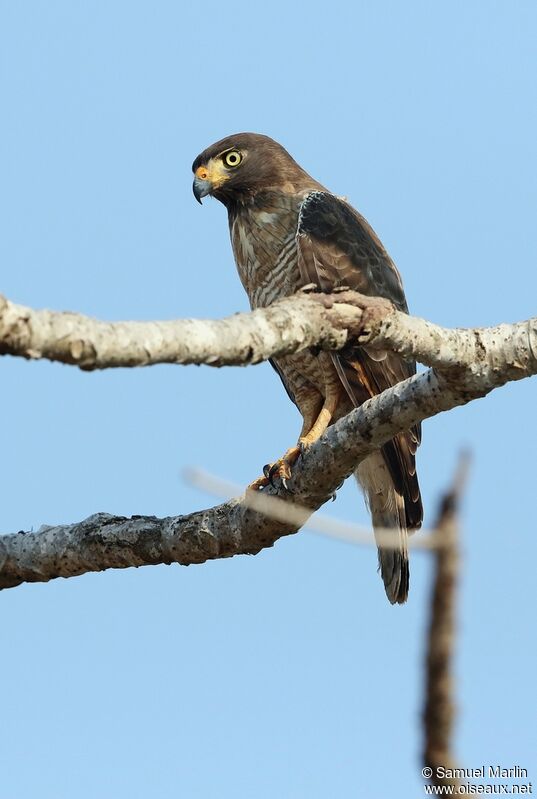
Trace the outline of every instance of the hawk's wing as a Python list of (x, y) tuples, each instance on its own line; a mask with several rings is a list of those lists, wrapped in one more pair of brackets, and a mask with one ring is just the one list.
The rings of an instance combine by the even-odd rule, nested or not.
[[(399, 310), (408, 311), (399, 273), (375, 233), (364, 218), (344, 201), (327, 192), (313, 192), (307, 196), (301, 206), (297, 233), (300, 272), (305, 284), (314, 282), (325, 293), (343, 285), (369, 296), (381, 296), (391, 301)], [(334, 353), (332, 357), (343, 384), (353, 404), (357, 407), (372, 396), (416, 373), (415, 363), (406, 361), (393, 352), (370, 353), (360, 346), (340, 353)], [(412, 529), (420, 526), (423, 514), (415, 463), (415, 453), (421, 438), (421, 430), (419, 425), (397, 436), (382, 447), (382, 452), (397, 492), (404, 497), (407, 528)]]

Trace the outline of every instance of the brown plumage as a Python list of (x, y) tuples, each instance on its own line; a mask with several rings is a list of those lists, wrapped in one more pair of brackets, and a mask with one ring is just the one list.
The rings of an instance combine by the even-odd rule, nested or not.
[[(364, 294), (385, 297), (406, 313), (407, 307), (399, 273), (372, 228), (346, 201), (330, 193), (300, 167), (283, 147), (264, 135), (243, 133), (225, 138), (203, 151), (193, 163), (195, 198), (211, 194), (227, 207), (232, 244), (240, 277), (253, 308), (264, 307), (312, 282), (323, 292), (345, 285)], [(359, 347), (339, 354), (303, 352), (274, 360), (273, 364), (304, 421), (298, 445), (307, 447), (325, 431), (326, 427), (371, 397), (415, 373), (415, 366), (393, 353), (382, 353)], [(409, 579), (407, 531), (420, 527), (423, 513), (414, 457), (420, 441), (420, 427), (414, 427), (408, 433), (400, 434), (362, 462), (355, 474), (365, 493), (375, 528), (396, 528), (399, 532), (397, 549), (379, 549), (379, 564), (389, 602), (402, 603), (407, 599)], [(286, 476), (300, 449), (294, 447), (277, 464), (280, 475)]]

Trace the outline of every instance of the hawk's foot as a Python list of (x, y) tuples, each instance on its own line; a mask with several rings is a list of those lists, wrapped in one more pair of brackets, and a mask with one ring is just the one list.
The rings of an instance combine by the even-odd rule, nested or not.
[(284, 486), (287, 490), (287, 481), (290, 480), (292, 467), (296, 462), (302, 451), (301, 445), (297, 445), (287, 450), (283, 457), (271, 464), (267, 464), (263, 469), (264, 476), (259, 478), (250, 484), (248, 488), (252, 490), (258, 490), (263, 488), (268, 485), (274, 485), (275, 478), (280, 478)]

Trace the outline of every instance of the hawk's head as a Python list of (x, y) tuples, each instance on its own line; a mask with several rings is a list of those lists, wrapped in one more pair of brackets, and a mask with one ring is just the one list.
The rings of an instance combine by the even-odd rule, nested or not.
[(295, 186), (309, 177), (283, 147), (267, 136), (253, 133), (240, 133), (225, 138), (208, 147), (195, 159), (192, 167), (194, 174), (193, 190), (195, 197), (201, 204), (201, 198), (208, 195), (214, 196), (226, 205), (245, 201), (253, 197), (257, 192), (274, 187), (282, 188), (289, 184)]

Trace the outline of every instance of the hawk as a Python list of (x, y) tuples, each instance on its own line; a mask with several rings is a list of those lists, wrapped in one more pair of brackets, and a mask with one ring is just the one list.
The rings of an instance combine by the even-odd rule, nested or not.
[[(349, 203), (328, 191), (301, 168), (282, 146), (263, 134), (241, 133), (222, 139), (204, 150), (193, 162), (193, 190), (197, 201), (210, 194), (227, 207), (231, 241), (239, 275), (253, 308), (264, 307), (312, 282), (324, 293), (345, 286), (367, 295), (385, 297), (401, 311), (408, 312), (400, 275), (373, 229)], [(285, 478), (301, 450), (316, 441), (330, 425), (363, 402), (415, 373), (415, 362), (407, 362), (394, 352), (380, 352), (358, 346), (337, 353), (303, 351), (271, 361), (304, 421), (298, 442), (271, 470)], [(370, 510), (374, 528), (396, 528), (398, 533), (396, 548), (379, 548), (379, 568), (390, 603), (403, 603), (407, 599), (409, 583), (407, 533), (421, 526), (423, 511), (414, 457), (422, 435), (419, 425), (399, 434), (364, 460), (355, 471)], [(262, 479), (254, 484), (257, 488), (267, 481)]]

